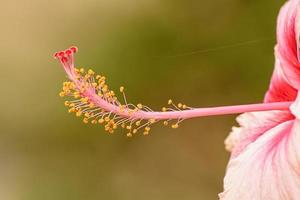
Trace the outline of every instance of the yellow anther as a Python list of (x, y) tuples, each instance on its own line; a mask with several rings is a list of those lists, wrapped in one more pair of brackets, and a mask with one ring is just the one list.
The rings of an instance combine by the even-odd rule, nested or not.
[(185, 104), (181, 107), (184, 109), (188, 108), (187, 107)]
[(110, 127), (109, 126), (105, 126), (105, 131), (109, 131), (110, 129)]
[(180, 126), (177, 124), (178, 123), (172, 125), (173, 130), (174, 129), (176, 129)]
[(165, 108), (164, 106), (162, 109), (163, 112), (166, 112), (167, 110), (166, 106)]
[(136, 124), (136, 126), (140, 126), (141, 122), (142, 121), (137, 121)]
[(182, 103), (178, 103), (178, 108), (182, 108), (183, 104), (182, 106)]
[(75, 112), (75, 108), (71, 108), (67, 111), (70, 113)]
[(60, 97), (64, 97), (65, 95), (65, 93), (64, 92), (60, 92), (59, 95)]
[(77, 117), (79, 117), (83, 114), (82, 113), (81, 111), (77, 111), (76, 114)]
[(94, 75), (95, 73), (93, 70), (89, 69), (88, 71), (88, 75)]
[(96, 83), (92, 83), (92, 84), (93, 87), (97, 87), (98, 84)]
[(79, 100), (83, 103), (87, 103), (88, 99), (85, 97), (86, 98), (82, 98)]
[(130, 130), (132, 128), (129, 124), (126, 128), (126, 129)]
[(68, 89), (72, 89), (75, 88), (75, 84), (72, 82), (71, 81), (69, 85), (68, 83), (68, 87), (67, 85)]
[(115, 132), (114, 131), (113, 129), (109, 129), (109, 133), (111, 134)]
[(70, 104), (70, 102), (69, 101), (65, 101), (64, 104), (65, 106), (69, 106)]
[(102, 118), (97, 121), (101, 124), (104, 123), (104, 119)]
[(149, 132), (148, 131), (144, 131), (143, 134), (144, 135), (149, 135)]
[(113, 124), (113, 129), (117, 129), (117, 125), (115, 124)]
[(149, 119), (149, 122), (152, 124), (156, 122), (156, 120), (154, 119)]
[(105, 94), (108, 90), (108, 86), (106, 85), (104, 85), (102, 89), (102, 90)]
[(166, 126), (168, 126), (168, 121), (164, 121), (163, 124)]
[(94, 106), (95, 106), (93, 102), (92, 101), (89, 105), (89, 108), (94, 108)]
[(97, 75), (96, 78), (96, 79), (100, 79), (101, 77), (101, 75)]
[(145, 131), (148, 132), (149, 132), (151, 128), (149, 127), (145, 127)]
[(84, 69), (82, 68), (80, 68), (79, 71), (80, 73), (84, 73)]
[(74, 92), (74, 98), (77, 98), (75, 99), (80, 98), (80, 94), (75, 94)]
[(95, 119), (90, 122), (93, 124), (97, 124), (97, 119), (96, 121)]
[(70, 107), (74, 107), (76, 105), (74, 103), (70, 103), (69, 106)]
[(111, 97), (112, 96), (116, 95), (115, 94), (115, 93), (112, 89), (110, 92)]
[(122, 123), (121, 126), (123, 128), (127, 127), (126, 126), (125, 123)]
[(137, 107), (140, 109), (144, 108), (143, 107), (143, 105), (139, 103), (138, 105), (137, 103)]
[(89, 116), (90, 118), (90, 114), (87, 112), (83, 115), (88, 118)]
[(137, 129), (134, 129), (133, 132), (133, 134), (136, 134), (137, 133)]
[(98, 88), (102, 90), (102, 88), (105, 84), (106, 83), (102, 81), (101, 83), (99, 80), (98, 85), (99, 83)]
[[(85, 80), (87, 80), (91, 78), (92, 77), (88, 74), (87, 73), (84, 77)], [(88, 84), (88, 83), (87, 82), (87, 84)]]
[(173, 102), (170, 98), (168, 101), (168, 105), (171, 105)]
[(130, 133), (127, 133), (127, 137), (132, 137), (132, 133), (128, 132)]
[(109, 122), (110, 120), (110, 118), (108, 117), (106, 117), (104, 118), (105, 122)]
[(70, 89), (63, 89), (64, 94), (65, 96), (70, 94), (71, 90), (70, 92)]
[(122, 85), (120, 88), (120, 92), (123, 93), (124, 91), (124, 87)]
[(110, 98), (110, 96), (109, 92), (104, 92), (104, 97), (106, 98)]
[(83, 118), (83, 121), (86, 125), (88, 122), (88, 118)]

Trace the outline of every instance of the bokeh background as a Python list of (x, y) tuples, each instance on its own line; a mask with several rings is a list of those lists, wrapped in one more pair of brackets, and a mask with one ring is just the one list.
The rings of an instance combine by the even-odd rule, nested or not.
[(276, 17), (283, 0), (222, 0), (214, 1), (192, 0), (52, 0), (1, 0), (0, 25), (0, 73), (1, 104), (0, 129), (0, 199), (7, 200), (97, 200), (101, 199), (124, 200), (140, 199), (147, 200), (171, 200), (217, 199), (217, 194), (222, 191), (222, 183), (229, 154), (224, 149), (223, 142), (232, 126), (236, 125), (235, 116), (209, 117), (184, 122), (178, 130), (155, 125), (149, 137), (138, 136), (129, 140), (121, 130), (115, 135), (107, 135), (100, 126), (85, 125), (77, 118), (68, 114), (62, 100), (58, 95), (62, 83), (66, 78), (60, 65), (51, 57), (54, 52), (76, 44), (79, 48), (79, 52), (76, 56), (77, 65), (93, 69), (97, 72), (106, 75), (111, 88), (117, 90), (120, 85), (125, 85), (129, 101), (136, 103), (142, 102), (154, 109), (159, 109), (166, 104), (169, 98), (196, 107), (260, 102), (268, 85), (273, 66), (273, 49), (275, 42)]

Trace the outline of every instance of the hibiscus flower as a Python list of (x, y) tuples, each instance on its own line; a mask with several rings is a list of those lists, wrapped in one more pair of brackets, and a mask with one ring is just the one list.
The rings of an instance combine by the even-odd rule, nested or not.
[(71, 98), (64, 102), (69, 109), (69, 112), (83, 118), (83, 123), (103, 124), (106, 131), (112, 133), (119, 127), (127, 130), (127, 136), (131, 137), (142, 130), (143, 135), (148, 135), (152, 124), (162, 121), (166, 127), (171, 123), (171, 128), (177, 128), (182, 121), (187, 119), (206, 116), (244, 113), (237, 118), (240, 127), (233, 127), (232, 131), (225, 141), (226, 149), (231, 152), (231, 156), (224, 181), (224, 191), (218, 196), (223, 200), (287, 200), (300, 199), (300, 92), (300, 66), (299, 37), (300, 27), (299, 18), (300, 0), (290, 0), (283, 6), (278, 17), (277, 36), (277, 44), (275, 48), (275, 67), (271, 82), (263, 103), (256, 104), (207, 108), (193, 108), (181, 103), (175, 104), (172, 100), (168, 100), (168, 106), (162, 108), (162, 112), (154, 111), (148, 107), (139, 103), (135, 105), (127, 102), (124, 87), (120, 87), (120, 92), (123, 100), (119, 100), (115, 92), (109, 88), (103, 75), (96, 75), (94, 71), (75, 68), (74, 55), (78, 50), (75, 46), (64, 51), (58, 52), (54, 55), (61, 63), (67, 75), (68, 81), (64, 82), (60, 96)]

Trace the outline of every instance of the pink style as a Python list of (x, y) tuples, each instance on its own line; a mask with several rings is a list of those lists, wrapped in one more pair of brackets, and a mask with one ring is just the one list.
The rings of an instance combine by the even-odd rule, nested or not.
[(119, 127), (126, 129), (128, 137), (132, 137), (142, 130), (143, 135), (148, 135), (152, 124), (162, 121), (165, 126), (169, 125), (173, 128), (177, 128), (181, 122), (187, 119), (206, 116), (244, 113), (237, 117), (240, 127), (234, 127), (225, 142), (226, 148), (231, 152), (231, 156), (224, 181), (224, 191), (218, 196), (222, 200), (287, 200), (300, 199), (300, 95), (298, 91), (300, 87), (300, 67), (299, 36), (300, 28), (299, 20), (300, 0), (290, 0), (284, 5), (279, 14), (277, 28), (277, 43), (275, 49), (275, 67), (271, 82), (263, 103), (257, 104), (203, 108), (193, 108), (181, 103), (175, 104), (172, 100), (168, 100), (169, 107), (163, 107), (161, 112), (154, 111), (147, 106), (140, 104), (135, 105), (127, 102), (123, 87), (119, 88), (124, 101), (119, 101), (115, 92), (109, 89), (104, 76), (95, 74), (92, 70), (77, 69), (74, 65), (74, 54), (79, 50), (75, 47), (59, 52), (54, 55), (61, 63), (69, 80), (65, 82), (59, 96), (71, 98), (64, 104), (69, 108), (69, 112), (83, 118), (83, 123), (103, 124), (106, 131), (112, 133)]

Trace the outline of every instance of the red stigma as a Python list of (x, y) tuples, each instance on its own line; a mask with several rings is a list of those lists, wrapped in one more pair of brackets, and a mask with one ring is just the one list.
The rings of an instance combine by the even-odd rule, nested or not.
[(58, 52), (58, 57), (63, 57), (65, 53), (66, 52), (60, 51), (62, 52)]
[(58, 58), (58, 53), (57, 52), (52, 56), (56, 59)]
[(73, 51), (69, 49), (64, 52), (68, 55), (74, 54), (73, 53)]
[(79, 49), (75, 46), (71, 47), (68, 49), (70, 50), (74, 53), (76, 53), (78, 50)]
[(62, 62), (66, 62), (68, 61), (68, 57), (71, 56), (78, 51), (78, 48), (74, 46), (73, 46), (69, 48), (64, 51), (61, 51), (57, 52), (53, 55), (55, 59), (58, 59), (62, 61)]
[(63, 56), (65, 57), (62, 57), (60, 58), (61, 62), (65, 63), (66, 62), (68, 61), (67, 57)]

